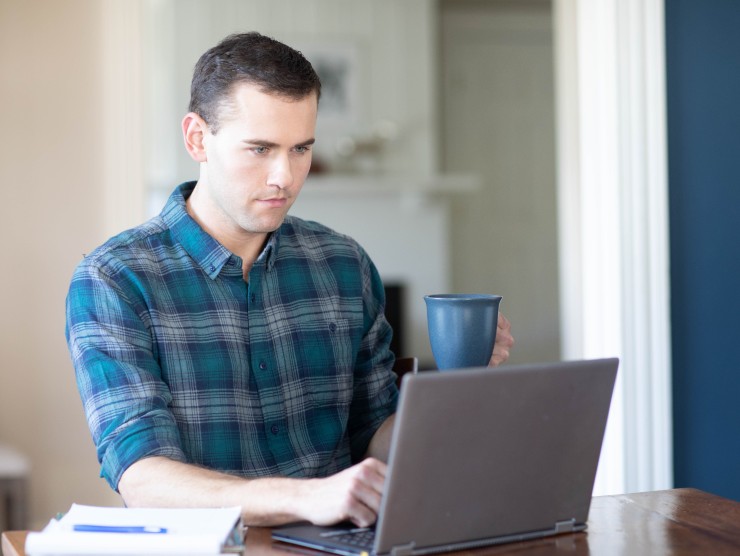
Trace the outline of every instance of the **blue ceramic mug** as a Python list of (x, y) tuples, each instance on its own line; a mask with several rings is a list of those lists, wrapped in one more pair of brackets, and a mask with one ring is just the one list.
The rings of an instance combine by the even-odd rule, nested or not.
[(483, 294), (438, 294), (425, 296), (429, 336), (434, 358), (440, 370), (486, 366), (490, 360), (496, 336), (499, 306), (503, 296)]

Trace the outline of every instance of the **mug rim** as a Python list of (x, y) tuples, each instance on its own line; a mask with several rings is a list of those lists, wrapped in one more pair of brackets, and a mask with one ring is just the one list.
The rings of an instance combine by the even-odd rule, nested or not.
[(446, 294), (431, 294), (423, 296), (426, 299), (452, 300), (465, 301), (472, 301), (484, 299), (491, 300), (502, 299), (502, 295), (492, 294), (473, 294), (451, 293)]

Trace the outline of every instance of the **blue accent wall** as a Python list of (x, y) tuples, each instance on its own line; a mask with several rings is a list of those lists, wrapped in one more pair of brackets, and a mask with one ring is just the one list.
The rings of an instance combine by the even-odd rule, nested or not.
[(695, 487), (740, 501), (740, 0), (665, 0), (666, 34), (669, 175), (673, 352), (674, 444), (675, 486)]

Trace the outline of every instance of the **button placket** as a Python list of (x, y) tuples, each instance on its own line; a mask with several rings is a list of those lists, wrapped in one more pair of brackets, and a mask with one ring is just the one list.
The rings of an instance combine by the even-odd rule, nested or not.
[(252, 372), (258, 386), (258, 393), (263, 410), (264, 433), (276, 462), (280, 465), (282, 454), (286, 453), (286, 442), (288, 442), (287, 427), (284, 405), (283, 394), (279, 387), (279, 370), (272, 343), (265, 337), (268, 326), (262, 300), (262, 289), (265, 267), (264, 262), (257, 262), (250, 271), (247, 284), (246, 298), (250, 331), (260, 338), (259, 342), (250, 341), (251, 350), (250, 361)]

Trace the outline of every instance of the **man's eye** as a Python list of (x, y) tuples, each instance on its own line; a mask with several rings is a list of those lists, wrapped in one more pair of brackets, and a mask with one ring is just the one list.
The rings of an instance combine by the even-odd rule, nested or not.
[(252, 150), (255, 154), (264, 154), (268, 152), (268, 148), (264, 146), (256, 146), (258, 147), (253, 147)]
[(306, 152), (310, 151), (310, 147), (308, 146), (297, 146), (296, 148), (295, 146), (295, 151), (300, 154), (306, 153)]

